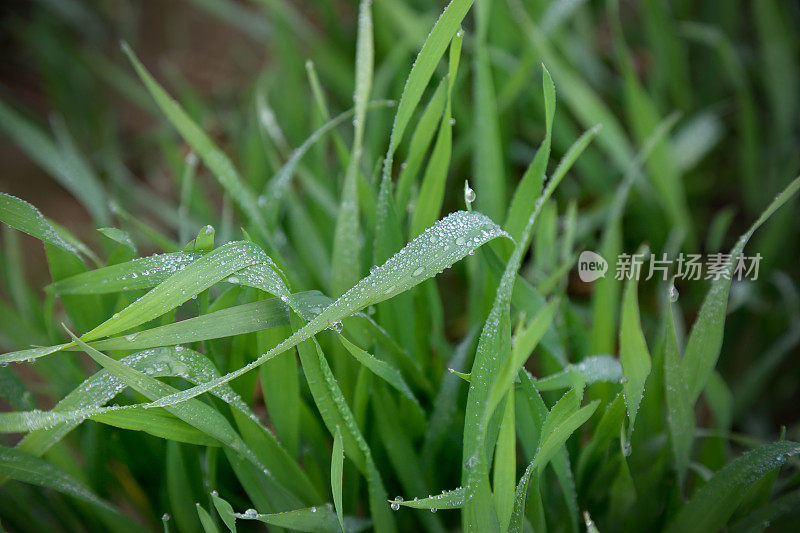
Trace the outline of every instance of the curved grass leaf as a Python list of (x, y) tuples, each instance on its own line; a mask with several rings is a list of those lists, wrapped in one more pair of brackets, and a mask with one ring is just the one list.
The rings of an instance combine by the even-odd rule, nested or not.
[(748, 230), (740, 237), (730, 253), (730, 262), (726, 270), (726, 274), (713, 281), (700, 309), (698, 316), (691, 330), (684, 353), (682, 364), (683, 372), (686, 377), (688, 389), (692, 399), (696, 401), (705, 386), (718, 360), (722, 343), (729, 290), (737, 262), (751, 236), (772, 214), (788, 201), (800, 188), (800, 177), (797, 177), (781, 192), (775, 198)]
[(467, 491), (463, 486), (447, 491), (426, 498), (422, 498), (406, 501), (389, 500), (390, 503), (399, 503), (400, 506), (419, 509), (458, 509), (463, 507), (467, 501), (468, 497)]
[(14, 196), (4, 193), (0, 193), (0, 220), (12, 227), (45, 242), (49, 243), (77, 256), (79, 255), (78, 249), (66, 241), (44, 215), (35, 207), (31, 204)]
[(599, 382), (620, 382), (623, 376), (623, 370), (618, 360), (611, 355), (597, 355), (587, 357), (578, 363), (569, 365), (563, 370), (554, 374), (539, 379), (534, 382), (536, 389), (540, 391), (547, 391), (567, 388), (573, 385), (576, 373), (580, 376), (582, 381), (587, 385)]
[[(313, 507), (280, 513), (266, 514), (254, 513), (233, 513), (237, 519), (252, 520), (258, 520), (270, 526), (287, 528), (293, 530), (314, 533), (336, 533), (341, 531), (337, 516), (328, 504), (318, 507)], [(362, 531), (371, 525), (368, 520), (350, 517), (344, 517), (345, 532), (355, 532)]]
[(675, 331), (671, 304), (668, 304), (666, 331), (663, 350), (664, 364), (664, 387), (667, 412), (667, 423), (679, 485), (682, 489), (685, 476), (689, 463), (694, 439), (695, 419), (692, 399), (689, 395), (685, 374), (681, 364), (679, 350)]
[(343, 512), (342, 491), (344, 460), (344, 451), (342, 437), (340, 427), (336, 426), (333, 445), (331, 463), (331, 486), (336, 514), (343, 532), (345, 530)]
[[(130, 329), (159, 316), (187, 301), (207, 288), (246, 267), (255, 265), (272, 265), (272, 262), (263, 250), (248, 240), (228, 243), (202, 256), (185, 268), (178, 271), (163, 282), (109, 319), (82, 336), (83, 341), (93, 340)], [(274, 294), (289, 295), (279, 274), (272, 267), (266, 266), (257, 274), (263, 274), (266, 284), (265, 289)]]
[(74, 497), (87, 502), (98, 508), (116, 515), (121, 518), (120, 513), (109, 503), (96, 496), (91, 490), (75, 479), (52, 464), (38, 457), (19, 449), (0, 446), (0, 475), (22, 482), (48, 488)]
[(785, 463), (790, 458), (800, 453), (800, 443), (784, 441), (768, 444), (745, 453), (721, 469), (704, 485), (695, 492), (690, 499), (680, 510), (677, 515), (667, 528), (668, 533), (711, 531), (722, 529), (747, 493), (747, 488), (760, 479)]
[(418, 405), (418, 401), (409, 387), (406, 383), (398, 369), (356, 346), (344, 337), (340, 335), (339, 339), (349, 353), (374, 374), (382, 379), (400, 392), (410, 400)]
[(239, 369), (209, 383), (189, 389), (154, 402), (152, 406), (162, 406), (184, 401), (237, 377), (255, 368), (267, 360), (287, 350), (331, 325), (372, 304), (380, 302), (405, 291), (447, 268), (483, 244), (496, 237), (504, 235), (503, 231), (487, 217), (478, 213), (456, 212), (444, 218), (425, 231), (368, 276), (364, 278), (305, 325), (275, 347), (252, 362)]
[(341, 202), (337, 214), (334, 235), (332, 266), (332, 274), (334, 291), (337, 296), (343, 292), (360, 278), (361, 240), (359, 218), (359, 205), (357, 194), (359, 165), (361, 161), (363, 138), (366, 115), (366, 107), (372, 84), (374, 54), (372, 12), (371, 0), (362, 0), (359, 9), (356, 57), (355, 89), (353, 94), (355, 114), (353, 121), (354, 133), (352, 148), (345, 176)]
[(624, 397), (630, 422), (629, 431), (629, 439), (634, 429), (635, 419), (644, 393), (645, 383), (651, 368), (651, 361), (644, 336), (642, 332), (637, 295), (637, 281), (632, 277), (626, 284), (623, 295), (619, 342), (620, 361), (624, 378), (623, 387)]

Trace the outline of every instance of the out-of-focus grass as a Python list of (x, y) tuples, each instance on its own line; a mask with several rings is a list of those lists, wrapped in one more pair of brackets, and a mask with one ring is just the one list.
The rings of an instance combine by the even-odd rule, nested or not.
[[(798, 512), (798, 363), (791, 357), (800, 341), (797, 198), (800, 141), (798, 7), (775, 0), (732, 2), (453, 1), (445, 7), (417, 1), (320, 2), (191, 0), (164, 8), (166, 35), (190, 53), (201, 45), (186, 30), (198, 16), (231, 35), (219, 53), (241, 73), (206, 72), (214, 86), (198, 86), (173, 58), (151, 59), (153, 5), (67, 1), (10, 9), (2, 24), (14, 57), (0, 87), (0, 130), (9, 150), (24, 154), (65, 190), (60, 205), (79, 204), (98, 232), (66, 219), (58, 203), (39, 210), (37, 194), (14, 197), (26, 176), (3, 176), (0, 320), (0, 430), (0, 522), (10, 530), (249, 529), (259, 520), (273, 530), (601, 530), (761, 530), (768, 523), (787, 528)], [(742, 252), (762, 255), (758, 281), (616, 281), (613, 257), (643, 249), (655, 254)], [(586, 285), (575, 274), (576, 257), (583, 250), (595, 249), (612, 262), (607, 277)], [(35, 265), (22, 232), (43, 241), (50, 281), (32, 280)]]

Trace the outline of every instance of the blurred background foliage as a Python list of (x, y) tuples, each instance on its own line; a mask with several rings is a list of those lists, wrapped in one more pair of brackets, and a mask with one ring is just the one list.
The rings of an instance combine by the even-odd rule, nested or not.
[[(657, 144), (644, 166), (647, 180), (637, 180), (624, 216), (620, 248), (632, 254), (643, 241), (654, 251), (725, 252), (800, 167), (800, 3), (777, 0), (651, 0), (608, 2), (585, 0), (512, 0), (491, 2), (491, 22), (481, 36), (471, 15), (465, 20), (464, 63), (453, 98), (454, 144), (444, 211), (462, 206), (461, 181), (468, 177), (478, 193), (476, 208), (497, 219), (502, 214), (481, 195), (482, 152), (499, 154), (491, 165), (507, 177), (508, 192), (527, 166), (544, 135), (540, 63), (553, 74), (560, 103), (552, 133), (555, 162), (582, 131), (600, 121), (604, 129), (575, 165), (559, 192), (559, 217), (571, 204), (580, 210), (575, 240), (591, 248), (596, 242), (618, 184), (657, 125), (674, 116), (667, 140)], [(215, 224), (223, 242), (235, 234), (230, 205), (218, 194), (192, 196), (190, 228), (179, 228), (177, 208), (186, 147), (169, 126), (133, 72), (117, 44), (124, 39), (204, 130), (228, 152), (253, 190), (260, 190), (294, 148), (328, 119), (314, 103), (306, 61), (312, 61), (333, 116), (352, 106), (357, 5), (342, 0), (162, 0), (11, 0), (0, 5), (0, 98), (3, 114), (17, 113), (60, 146), (71, 147), (101, 179), (115, 204), (114, 215), (135, 233), (139, 219), (169, 235), (194, 235), (205, 223)], [(800, 441), (800, 332), (798, 199), (794, 199), (755, 237), (747, 253), (763, 255), (759, 283), (734, 283), (719, 370), (733, 392), (734, 416), (728, 426), (759, 439), (774, 440), (785, 424), (788, 438)], [(414, 57), (445, 4), (422, 0), (375, 0), (373, 6), (376, 64), (372, 98), (397, 98)], [(112, 215), (87, 211), (63, 182), (57, 186), (21, 148), (8, 118), (0, 137), (0, 190), (23, 198), (94, 246), (104, 247), (91, 222)], [(2, 299), (3, 330), (0, 342), (6, 350), (28, 345), (38, 336), (29, 325), (37, 311), (6, 282)], [(485, 40), (494, 92), (497, 137), (487, 136), (476, 105), (472, 54), (477, 38)], [(392, 110), (371, 111), (364, 148), (374, 161), (385, 151)], [(309, 217), (324, 220), (336, 207), (331, 204), (343, 175), (337, 166), (328, 190), (315, 195), (301, 188)], [(146, 458), (133, 455), (116, 460), (107, 471), (102, 464), (87, 465), (93, 475), (121, 480), (147, 468)], [(28, 270), (21, 274), (36, 288), (49, 278), (40, 244), (26, 238), (22, 242)], [(702, 281), (680, 285), (682, 324), (690, 324), (708, 285)], [(640, 297), (645, 331), (657, 330), (659, 314), (654, 282), (643, 282)], [(461, 339), (468, 324), (461, 302), (445, 299), (448, 340)], [(571, 274), (565, 288), (570, 297), (587, 311), (591, 289)], [(535, 253), (529, 276), (543, 280), (555, 267), (553, 255)], [(308, 172), (321, 175), (330, 167), (327, 151), (314, 149), (306, 162)], [(296, 289), (329, 288), (330, 281), (309, 275)], [(161, 248), (159, 241), (144, 234), (140, 256)], [(198, 177), (203, 189), (216, 190), (214, 180), (201, 168)], [(576, 338), (575, 343), (615, 349), (604, 340)], [(710, 426), (708, 407), (700, 402), (698, 425)], [(136, 500), (136, 490), (160, 490), (131, 483), (129, 497)], [(443, 293), (453, 281), (445, 276), (441, 282)], [(13, 276), (5, 260), (3, 278)], [(4, 242), (19, 238), (5, 231)], [(332, 227), (322, 241), (332, 243)]]

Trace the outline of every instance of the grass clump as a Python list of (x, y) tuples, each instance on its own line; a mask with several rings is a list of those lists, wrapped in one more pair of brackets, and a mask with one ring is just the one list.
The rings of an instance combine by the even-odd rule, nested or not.
[[(454, 0), (439, 14), (413, 3), (360, 1), (351, 40), (334, 21), (337, 2), (323, 2), (313, 25), (291, 1), (257, 5), (205, 0), (193, 3), (278, 53), (240, 110), (221, 114), (180, 78), (164, 84), (125, 42), (129, 70), (96, 54), (105, 10), (75, 3), (38, 7), (29, 31), (34, 55), (60, 58), (44, 63), (63, 117), (52, 120), (52, 134), (6, 100), (0, 103), (0, 130), (82, 204), (98, 234), (52, 220), (48, 212), (12, 194), (0, 193), (3, 233), (0, 356), (0, 433), (0, 519), (9, 530), (250, 530), (260, 521), (271, 530), (328, 531), (479, 531), (754, 530), (790, 524), (800, 505), (798, 412), (784, 407), (797, 391), (770, 386), (798, 367), (788, 356), (798, 343), (797, 265), (787, 242), (796, 242), (797, 153), (790, 150), (800, 123), (790, 93), (797, 84), (797, 40), (781, 19), (798, 14), (773, 0), (754, 5), (756, 40), (748, 45), (767, 59), (754, 74), (728, 36), (734, 5), (705, 20), (700, 2), (684, 2), (672, 12), (657, 2), (643, 1), (632, 16), (612, 0), (602, 9), (580, 2), (537, 3)], [(635, 251), (675, 259), (682, 253), (763, 254), (761, 278), (733, 282), (734, 260), (717, 278), (693, 282), (648, 276), (626, 280), (614, 277), (615, 257)], [(101, 100), (87, 105), (56, 74), (70, 57), (91, 71), (87, 87), (108, 84), (158, 119), (154, 131), (122, 143)], [(133, 179), (126, 165), (157, 174), (134, 158), (133, 141), (157, 153), (174, 198), (157, 196), (148, 180)], [(50, 278), (42, 291), (31, 283), (22, 232), (41, 241)], [(593, 249), (610, 261), (608, 274), (589, 285), (572, 276), (580, 251)], [(696, 84), (695, 57), (728, 81)], [(602, 25), (609, 32), (609, 51), (587, 39), (584, 30)], [(636, 49), (648, 41), (654, 62), (643, 72)], [(89, 44), (76, 45), (68, 33), (86, 24)], [(46, 42), (40, 39), (53, 23), (73, 28)], [(77, 115), (105, 128), (73, 126)], [(717, 206), (732, 197), (743, 212)], [(303, 65), (297, 49), (314, 58)]]

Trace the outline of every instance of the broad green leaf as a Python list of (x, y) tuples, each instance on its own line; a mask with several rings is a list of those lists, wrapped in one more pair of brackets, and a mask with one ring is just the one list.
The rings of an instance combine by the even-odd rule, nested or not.
[(724, 467), (718, 472), (704, 485), (697, 490), (669, 524), (666, 531), (673, 533), (678, 532), (713, 531), (722, 529), (747, 493), (746, 489), (759, 479), (785, 464), (788, 459), (800, 453), (800, 444), (788, 441), (767, 444), (747, 452)]
[(639, 314), (637, 291), (637, 281), (632, 278), (626, 283), (623, 295), (619, 339), (620, 362), (622, 366), (623, 378), (623, 392), (630, 422), (628, 433), (629, 437), (633, 433), (636, 416), (644, 391), (645, 383), (651, 368), (651, 362), (645, 339), (642, 330)]
[(724, 275), (713, 281), (701, 307), (688, 339), (682, 363), (683, 372), (686, 377), (688, 389), (693, 401), (697, 399), (705, 386), (717, 362), (722, 344), (727, 304), (731, 281), (734, 275), (737, 262), (751, 236), (768, 218), (791, 198), (800, 187), (800, 177), (797, 177), (781, 192), (775, 198), (748, 230), (740, 237), (730, 253), (730, 263)]
[(160, 400), (152, 405), (161, 406), (186, 400), (231, 380), (255, 368), (270, 358), (289, 349), (335, 323), (370, 305), (388, 299), (409, 289), (448, 267), (488, 241), (505, 233), (485, 216), (478, 213), (456, 212), (440, 220), (353, 287), (292, 335), (251, 363), (220, 378)]

